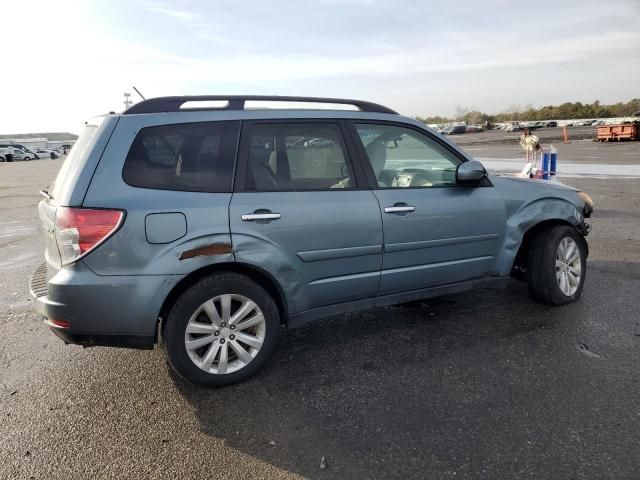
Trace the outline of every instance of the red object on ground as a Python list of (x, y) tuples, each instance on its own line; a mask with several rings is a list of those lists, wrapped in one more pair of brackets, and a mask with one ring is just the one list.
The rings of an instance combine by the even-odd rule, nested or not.
[(46, 323), (51, 326), (58, 328), (68, 329), (71, 325), (69, 321), (64, 320), (46, 319)]

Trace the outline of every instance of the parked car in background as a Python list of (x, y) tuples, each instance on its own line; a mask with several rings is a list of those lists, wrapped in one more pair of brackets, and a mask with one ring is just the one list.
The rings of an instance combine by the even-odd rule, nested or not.
[(56, 159), (60, 157), (60, 156), (56, 151), (48, 149), (37, 149), (35, 153), (36, 154), (38, 158), (43, 158), (41, 159), (47, 158)]
[(455, 126), (451, 126), (447, 127), (443, 130), (443, 134), (447, 135), (451, 135), (462, 134), (466, 133), (466, 126), (464, 125), (457, 125)]
[(21, 150), (22, 152), (30, 157), (30, 159), (34, 159), (38, 157), (37, 156), (32, 150), (25, 146), (21, 144), (0, 144), (0, 147), (7, 147)]
[(0, 146), (0, 162), (12, 162), (13, 160), (13, 155), (12, 150), (11, 148), (7, 146), (7, 147)]
[(558, 125), (557, 121), (548, 121), (550, 122), (546, 122), (545, 126), (547, 127), (545, 128), (553, 128), (558, 127)]
[(592, 126), (598, 126), (605, 125), (606, 122), (603, 120), (597, 120), (592, 123)]
[(0, 149), (5, 149), (7, 153), (3, 156), (8, 157), (5, 161), (12, 161), (14, 146), (10, 144), (0, 144)]
[(35, 154), (31, 152), (27, 152), (21, 149), (17, 148), (12, 148), (13, 160), (21, 160), (28, 161), (33, 160), (37, 157), (36, 156)]
[[(53, 331), (67, 343), (149, 349), (160, 341), (172, 368), (186, 381), (205, 386), (221, 386), (241, 381), (256, 373), (270, 358), (283, 325), (291, 327), (328, 316), (473, 289), (505, 287), (511, 276), (527, 282), (534, 300), (559, 306), (579, 299), (586, 275), (588, 223), (593, 204), (585, 193), (557, 183), (493, 175), (454, 144), (416, 120), (404, 117), (384, 106), (362, 101), (293, 97), (200, 97), (147, 98), (121, 114), (111, 114), (90, 120), (38, 207), (45, 243), (44, 263), (36, 270), (29, 285), (34, 307)], [(347, 104), (359, 110), (245, 109), (245, 101)], [(228, 108), (185, 110), (183, 104), (225, 100)]]
[(468, 125), (467, 127), (466, 125), (465, 133), (477, 133), (484, 132), (484, 128), (482, 126), (476, 125)]

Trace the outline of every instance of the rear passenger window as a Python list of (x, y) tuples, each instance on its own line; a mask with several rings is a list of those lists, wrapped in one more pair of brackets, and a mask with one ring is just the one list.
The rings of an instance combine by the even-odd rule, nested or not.
[(231, 192), (235, 153), (239, 131), (239, 121), (205, 122), (166, 125), (142, 128), (135, 138), (124, 163), (123, 178), (127, 184), (138, 187), (156, 189), (203, 192)]
[(250, 127), (244, 141), (248, 152), (246, 190), (271, 191), (294, 191), (344, 189), (355, 188), (354, 179), (339, 125), (332, 124), (291, 123), (293, 124), (255, 124)]

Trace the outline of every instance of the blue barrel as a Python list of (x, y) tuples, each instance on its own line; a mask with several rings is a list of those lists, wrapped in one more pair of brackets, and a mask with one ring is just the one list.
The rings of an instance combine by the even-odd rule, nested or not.
[(542, 159), (542, 178), (545, 180), (549, 180), (550, 176), (550, 162), (551, 154), (548, 152), (543, 152)]
[(557, 151), (554, 149), (552, 149), (550, 155), (550, 175), (552, 176), (556, 176), (557, 172)]

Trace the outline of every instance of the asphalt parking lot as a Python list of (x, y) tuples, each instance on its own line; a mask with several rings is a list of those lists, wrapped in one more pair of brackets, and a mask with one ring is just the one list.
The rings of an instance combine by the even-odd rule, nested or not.
[[(589, 192), (597, 206), (592, 222), (588, 276), (581, 300), (562, 308), (539, 305), (530, 300), (525, 285), (514, 281), (506, 290), (469, 292), (417, 303), (334, 317), (283, 333), (273, 358), (257, 376), (242, 384), (218, 390), (204, 390), (187, 385), (170, 374), (162, 352), (64, 346), (31, 310), (27, 285), (30, 274), (42, 260), (42, 242), (36, 214), (39, 189), (50, 183), (61, 163), (59, 159), (0, 164), (0, 450), (0, 478), (33, 479), (98, 478), (470, 478), (512, 478), (638, 479), (640, 462), (640, 178), (629, 173), (640, 164), (640, 143), (603, 145), (576, 142), (560, 148), (560, 161), (614, 166), (611, 175), (561, 176), (559, 180)], [(472, 145), (468, 153), (497, 162), (522, 157), (514, 145)]]

